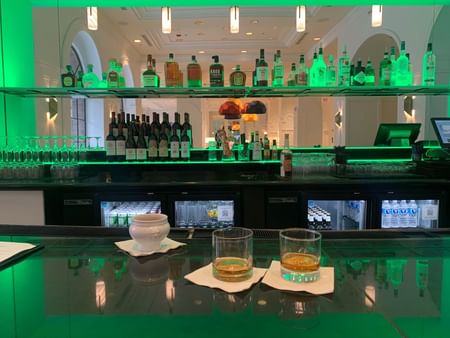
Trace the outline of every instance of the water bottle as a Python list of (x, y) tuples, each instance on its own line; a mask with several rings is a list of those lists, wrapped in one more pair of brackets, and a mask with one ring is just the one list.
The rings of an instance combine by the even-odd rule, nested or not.
[(399, 227), (407, 227), (409, 226), (409, 222), (408, 207), (406, 200), (401, 200), (399, 206)]
[(381, 224), (381, 228), (390, 228), (392, 225), (392, 207), (388, 200), (383, 200), (382, 203), (381, 212), (382, 210)]
[(409, 210), (408, 214), (409, 218), (408, 223), (409, 227), (417, 227), (418, 225), (418, 218), (417, 220), (418, 212), (418, 207), (415, 200), (411, 200), (409, 201), (408, 212)]
[(391, 221), (391, 227), (398, 227), (400, 226), (399, 219), (399, 212), (400, 206), (397, 200), (392, 200), (391, 203), (392, 210), (391, 213), (392, 216)]

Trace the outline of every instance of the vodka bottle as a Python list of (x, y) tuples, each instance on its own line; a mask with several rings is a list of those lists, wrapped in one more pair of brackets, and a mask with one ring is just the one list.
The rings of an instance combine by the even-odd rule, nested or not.
[(432, 43), (428, 43), (427, 50), (423, 57), (422, 68), (422, 85), (429, 86), (434, 86), (435, 84), (435, 76), (436, 58), (432, 50)]
[(277, 50), (275, 61), (275, 63), (273, 66), (273, 81), (272, 83), (273, 87), (280, 87), (284, 85), (284, 67), (283, 63), (281, 59), (281, 54), (280, 50)]
[(309, 78), (309, 85), (312, 87), (317, 86), (317, 52), (314, 52), (314, 54), (312, 64), (310, 69)]

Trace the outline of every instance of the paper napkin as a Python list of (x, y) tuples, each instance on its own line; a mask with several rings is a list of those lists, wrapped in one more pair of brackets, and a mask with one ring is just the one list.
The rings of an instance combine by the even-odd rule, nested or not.
[(247, 280), (239, 282), (229, 282), (221, 281), (217, 279), (213, 276), (213, 270), (212, 263), (209, 264), (194, 271), (183, 277), (195, 284), (212, 288), (217, 288), (229, 293), (235, 293), (243, 291), (249, 289), (252, 285), (257, 283), (263, 277), (267, 270), (262, 268), (253, 268), (253, 274), (251, 278)]
[(27, 243), (9, 242), (0, 242), (0, 263), (7, 260), (12, 257), (24, 251), (26, 251), (35, 248), (36, 246), (32, 244)]
[(187, 244), (175, 241), (166, 237), (166, 238), (161, 241), (160, 249), (153, 251), (142, 251), (138, 249), (138, 245), (133, 239), (119, 242), (115, 242), (115, 245), (121, 249), (127, 252), (131, 255), (135, 257), (146, 256), (158, 253), (165, 253), (170, 250), (174, 249)]
[(272, 287), (276, 289), (287, 291), (296, 291), (294, 292), (302, 291), (310, 293), (316, 295), (328, 294), (334, 292), (334, 267), (320, 267), (320, 278), (316, 281), (313, 282), (299, 283), (284, 280), (281, 276), (280, 269), (280, 262), (273, 260), (269, 268), (262, 281), (263, 283)]

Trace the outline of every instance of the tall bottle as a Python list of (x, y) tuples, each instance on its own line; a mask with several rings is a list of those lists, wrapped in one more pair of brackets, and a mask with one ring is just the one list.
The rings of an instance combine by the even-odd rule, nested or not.
[(106, 157), (108, 162), (112, 162), (116, 161), (116, 138), (113, 134), (112, 122), (111, 124), (110, 122), (109, 128), (109, 132), (105, 139)]
[(380, 63), (379, 70), (379, 85), (382, 86), (390, 86), (391, 84), (391, 72), (392, 68), (390, 59), (387, 50), (386, 52), (385, 50), (383, 59)]
[(219, 63), (219, 56), (216, 55), (212, 57), (212, 58), (214, 62), (210, 65), (209, 71), (210, 81), (210, 86), (213, 87), (223, 87), (224, 85), (224, 69), (223, 65)]
[(256, 72), (258, 66), (259, 60), (260, 59), (255, 59), (255, 67), (253, 71), (252, 78), (252, 85), (254, 86), (258, 85), (255, 83), (257, 83)]
[(391, 75), (390, 79), (391, 85), (392, 86), (397, 84), (397, 65), (395, 48), (396, 47), (392, 46), (390, 52), (391, 71)]
[(329, 58), (329, 63), (327, 66), (326, 75), (327, 79), (326, 81), (326, 85), (330, 87), (335, 87), (336, 85), (336, 67), (334, 64), (334, 58), (332, 54), (329, 54), (328, 60)]
[(167, 160), (169, 156), (169, 150), (168, 152), (169, 146), (169, 142), (167, 134), (161, 131), (159, 141), (159, 149), (158, 147), (159, 159), (162, 161), (167, 161)]
[(268, 66), (267, 62), (265, 60), (264, 53), (264, 49), (260, 49), (260, 56), (259, 61), (256, 68), (256, 86), (268, 86), (268, 77), (269, 73)]
[(370, 58), (367, 62), (367, 64), (365, 70), (365, 86), (374, 86), (375, 84), (375, 72), (371, 61)]
[(280, 161), (281, 165), (280, 170), (280, 176), (283, 177), (288, 177), (292, 176), (292, 152), (289, 148), (289, 134), (285, 134), (284, 137), (284, 147), (280, 155)]
[(318, 86), (317, 83), (317, 76), (318, 78), (317, 69), (317, 52), (315, 51), (313, 55), (312, 65), (311, 66), (309, 74), (309, 85), (312, 87)]
[(164, 133), (168, 138), (171, 134), (171, 126), (169, 120), (169, 115), (165, 112), (163, 112), (163, 121), (161, 124), (160, 130), (161, 134)]
[(238, 87), (245, 86), (246, 82), (246, 74), (240, 70), (240, 65), (236, 65), (236, 67), (234, 71), (230, 74), (230, 86)]
[(116, 121), (116, 114), (115, 112), (111, 112), (111, 117), (110, 126), (112, 129), (114, 138), (115, 137), (117, 137), (118, 133), (118, 125)]
[(118, 74), (119, 81), (118, 86), (119, 84), (119, 88), (123, 88), (126, 87), (126, 81), (123, 72), (123, 66), (120, 62), (116, 64), (116, 70)]
[(407, 56), (406, 55), (406, 50), (405, 41), (401, 41), (401, 45), (400, 54), (396, 62), (396, 85), (401, 86), (409, 85), (409, 77), (410, 79), (409, 70), (409, 60)]
[(150, 127), (150, 132), (148, 144), (148, 159), (151, 161), (156, 161), (158, 158), (158, 137), (156, 133), (157, 128), (156, 130), (154, 127)]
[(190, 144), (192, 148), (193, 145), (192, 128), (192, 126), (190, 123), (189, 113), (185, 112), (184, 115), (184, 122), (182, 126), (182, 133), (186, 132), (190, 140)]
[(66, 73), (61, 74), (61, 81), (62, 87), (75, 87), (76, 85), (76, 77), (74, 73), (71, 65), (66, 65)]
[(427, 86), (434, 86), (435, 84), (435, 75), (436, 59), (435, 55), (432, 50), (432, 43), (428, 43), (427, 48), (427, 50), (423, 57), (422, 66), (422, 85)]
[(271, 160), (278, 160), (278, 151), (276, 141), (277, 140), (273, 139), (271, 149)]
[(274, 71), (273, 74), (273, 79), (272, 86), (275, 87), (280, 87), (284, 85), (284, 67), (283, 63), (281, 59), (281, 51), (277, 50), (275, 62), (273, 66)]
[(294, 63), (291, 64), (291, 69), (290, 73), (288, 77), (287, 85), (290, 86), (296, 86), (297, 84), (297, 73), (296, 64)]
[(197, 62), (196, 57), (194, 54), (191, 58), (191, 62), (187, 67), (187, 73), (188, 87), (202, 87), (202, 73), (200, 64)]
[(316, 85), (320, 87), (322, 87), (326, 86), (326, 71), (327, 67), (324, 60), (323, 53), (323, 49), (324, 48), (320, 47), (317, 62), (316, 72), (317, 74), (317, 81)]
[(140, 128), (139, 129), (138, 137), (136, 147), (136, 160), (139, 161), (146, 161), (147, 159), (147, 143), (145, 139), (145, 124), (141, 124)]
[(180, 159), (180, 139), (175, 129), (173, 129), (170, 141), (170, 158), (172, 161), (176, 161)]
[(341, 86), (348, 86), (351, 84), (350, 79), (350, 59), (348, 55), (347, 54), (347, 50), (345, 45), (342, 51), (342, 55), (339, 59), (338, 74), (338, 85)]
[(300, 55), (299, 66), (297, 72), (297, 85), (302, 86), (306, 86), (308, 83), (308, 70), (306, 66), (305, 61), (304, 54), (302, 54)]
[(191, 141), (188, 135), (187, 130), (184, 130), (181, 136), (181, 147), (180, 154), (181, 160), (186, 161), (188, 161), (190, 158)]
[(107, 80), (108, 88), (118, 88), (119, 86), (119, 75), (116, 70), (117, 59), (110, 59), (109, 62), (109, 67), (108, 71)]
[(147, 58), (147, 69), (143, 72), (142, 77), (143, 87), (157, 88), (159, 85), (159, 77), (156, 73), (155, 69), (153, 67), (153, 60), (152, 55), (148, 55)]
[(125, 148), (126, 146), (126, 161), (136, 161), (136, 145), (134, 137), (134, 128), (130, 128), (128, 132), (128, 137), (126, 141)]
[(175, 112), (175, 120), (171, 127), (173, 132), (177, 135), (180, 140), (181, 136), (182, 132), (181, 133), (182, 127), (180, 123), (180, 114), (177, 112)]
[(266, 132), (264, 133), (263, 144), (263, 159), (266, 161), (271, 159), (270, 141)]
[(160, 128), (160, 124), (158, 118), (158, 114), (155, 112), (153, 112), (152, 118), (152, 122), (150, 125), (150, 132), (154, 134), (156, 137), (157, 140), (159, 138)]
[(160, 79), (161, 81), (160, 77), (157, 72), (156, 64), (156, 60), (154, 57), (152, 60), (152, 66), (154, 70), (157, 75), (157, 86), (159, 89), (160, 85)]
[(259, 139), (259, 132), (257, 131), (255, 131), (254, 136), (252, 148), (252, 156), (251, 160), (256, 161), (260, 161), (262, 156), (261, 151), (261, 143)]
[(178, 86), (179, 74), (179, 68), (178, 64), (174, 59), (174, 55), (173, 53), (169, 53), (169, 58), (165, 63), (164, 67), (165, 75), (166, 87), (176, 87)]
[(126, 160), (126, 138), (124, 135), (124, 125), (126, 124), (119, 124), (118, 131), (118, 135), (116, 138), (116, 159), (118, 162), (122, 162)]
[(93, 66), (92, 64), (88, 64), (87, 67), (88, 72), (84, 74), (82, 78), (82, 83), (84, 88), (97, 88), (99, 83), (99, 80), (97, 76), (93, 71)]

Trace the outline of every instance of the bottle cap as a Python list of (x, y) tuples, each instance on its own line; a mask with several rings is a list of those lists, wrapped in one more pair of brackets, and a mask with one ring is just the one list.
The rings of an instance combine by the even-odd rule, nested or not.
[(211, 59), (213, 59), (215, 63), (218, 63), (219, 61), (219, 56), (215, 55), (211, 57), (213, 58)]

